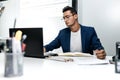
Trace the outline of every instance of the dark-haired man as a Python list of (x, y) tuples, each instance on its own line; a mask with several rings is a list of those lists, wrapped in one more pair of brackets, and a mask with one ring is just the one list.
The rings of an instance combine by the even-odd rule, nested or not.
[(105, 59), (106, 55), (105, 51), (98, 37), (97, 36), (95, 29), (92, 27), (86, 26), (82, 26), (84, 25), (79, 24), (78, 20), (78, 16), (77, 12), (74, 8), (67, 6), (63, 8), (63, 17), (64, 21), (67, 26), (67, 28), (60, 30), (59, 34), (58, 35), (52, 42), (45, 46), (44, 47), (44, 52), (52, 51), (54, 49), (58, 49), (56, 48), (62, 47), (63, 52), (80, 52), (93, 54), (93, 52), (95, 53), (98, 59)]

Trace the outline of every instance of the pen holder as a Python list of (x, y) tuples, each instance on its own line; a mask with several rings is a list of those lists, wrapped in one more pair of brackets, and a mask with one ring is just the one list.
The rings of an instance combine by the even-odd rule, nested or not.
[(23, 53), (5, 53), (5, 72), (4, 76), (6, 77), (10, 77), (21, 76), (23, 75)]

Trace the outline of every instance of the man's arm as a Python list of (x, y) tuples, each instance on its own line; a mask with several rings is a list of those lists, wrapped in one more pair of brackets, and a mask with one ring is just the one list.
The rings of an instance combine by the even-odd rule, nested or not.
[(93, 34), (94, 32), (92, 39), (92, 43), (94, 47), (93, 50), (94, 48), (94, 52), (98, 59), (105, 59), (106, 57), (106, 53), (103, 46), (102, 45), (99, 38), (98, 37), (96, 32), (94, 28), (93, 29)]

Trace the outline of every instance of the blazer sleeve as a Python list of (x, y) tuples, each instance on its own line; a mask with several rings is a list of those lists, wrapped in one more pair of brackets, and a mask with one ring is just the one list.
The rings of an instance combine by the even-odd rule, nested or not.
[(93, 50), (100, 49), (98, 50), (103, 49), (104, 49), (101, 43), (99, 38), (98, 37), (96, 32), (94, 28), (92, 28), (92, 32), (93, 32), (92, 36), (92, 40)]
[(56, 49), (60, 47), (60, 45), (61, 45), (59, 40), (60, 32), (59, 32), (58, 36), (51, 42), (43, 47), (47, 48), (46, 49), (46, 52), (51, 51), (54, 49)]

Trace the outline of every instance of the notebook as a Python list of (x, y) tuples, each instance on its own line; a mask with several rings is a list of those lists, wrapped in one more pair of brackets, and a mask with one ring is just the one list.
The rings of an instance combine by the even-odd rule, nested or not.
[(27, 44), (26, 45), (26, 47), (24, 55), (26, 57), (41, 58), (45, 58), (43, 51), (43, 28), (10, 28), (9, 31), (9, 36), (12, 37), (14, 36), (14, 33), (17, 33), (15, 32), (19, 30), (22, 31), (22, 36), (25, 35), (27, 36), (23, 43)]

